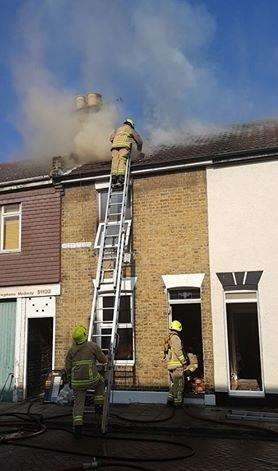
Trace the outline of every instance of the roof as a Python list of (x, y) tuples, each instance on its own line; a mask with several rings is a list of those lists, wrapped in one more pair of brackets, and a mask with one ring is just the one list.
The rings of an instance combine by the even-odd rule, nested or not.
[[(215, 161), (221, 156), (228, 157), (232, 155), (237, 155), (242, 158), (247, 154), (255, 157), (259, 153), (271, 154), (278, 153), (278, 119), (270, 119), (268, 120), (252, 122), (244, 124), (240, 124), (219, 128), (208, 128), (201, 133), (195, 134), (186, 133), (181, 136), (181, 143), (156, 147), (150, 150), (144, 155), (138, 155), (132, 160), (132, 169), (141, 169), (153, 167), (165, 166), (193, 161), (200, 161), (214, 158)], [(43, 176), (48, 174), (49, 168), (49, 160), (44, 162), (36, 161), (15, 162), (0, 164), (0, 183)], [(62, 176), (62, 179), (69, 179), (90, 176), (106, 173), (110, 170), (110, 160), (105, 161), (86, 163), (75, 167)]]
[(29, 160), (31, 161), (13, 162), (6, 162), (0, 164), (0, 183), (29, 179), (30, 178), (42, 177), (48, 174), (49, 168), (49, 162), (38, 162)]
[[(245, 124), (239, 124), (219, 129), (209, 129), (205, 132), (194, 135), (192, 134), (184, 134), (181, 139), (182, 143), (158, 147), (154, 148), (144, 155), (139, 155), (132, 160), (132, 169), (144, 169), (142, 168), (165, 166), (193, 161), (200, 161), (214, 158), (216, 161), (218, 157), (226, 155), (228, 157), (232, 155), (245, 154), (254, 155), (254, 157), (259, 153), (269, 153), (278, 152), (278, 120), (273, 120), (258, 121)], [(75, 168), (68, 174), (68, 178), (79, 177), (89, 175), (100, 174), (109, 171), (110, 165), (108, 161), (104, 162), (87, 163)]]

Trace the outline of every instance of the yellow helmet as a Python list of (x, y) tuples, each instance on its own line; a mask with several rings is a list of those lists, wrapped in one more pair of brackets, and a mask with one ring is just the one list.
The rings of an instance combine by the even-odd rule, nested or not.
[(170, 330), (174, 330), (179, 332), (182, 331), (182, 325), (179, 321), (175, 320), (172, 322), (171, 322), (170, 326)]
[(134, 121), (130, 118), (126, 118), (124, 122), (124, 124), (128, 124), (132, 126), (134, 129), (135, 125)]
[(84, 343), (87, 339), (87, 330), (84, 326), (80, 325), (78, 325), (74, 328), (73, 332), (72, 337), (76, 344), (80, 344)]

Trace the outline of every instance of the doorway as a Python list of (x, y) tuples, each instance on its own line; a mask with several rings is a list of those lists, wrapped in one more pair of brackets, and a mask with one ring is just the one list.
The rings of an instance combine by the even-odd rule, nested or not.
[[(191, 352), (198, 356), (198, 368), (192, 376), (188, 390), (192, 389), (194, 386), (193, 381), (198, 379), (200, 382), (203, 378), (204, 373), (203, 364), (203, 347), (202, 336), (201, 313), (201, 303), (185, 303), (183, 304), (175, 304), (171, 305), (172, 311), (172, 320), (177, 320), (181, 323), (183, 328), (181, 334), (183, 344), (183, 348), (185, 353)], [(202, 392), (200, 385), (199, 387), (199, 392)]]
[(26, 382), (27, 392), (27, 397), (34, 397), (42, 393), (47, 373), (52, 370), (53, 340), (53, 317), (47, 317), (45, 318), (29, 318), (28, 321), (27, 354), (27, 378)]
[(245, 391), (263, 391), (260, 352), (258, 320), (257, 302), (239, 303), (226, 303), (227, 319), (228, 341), (230, 376), (230, 390)]

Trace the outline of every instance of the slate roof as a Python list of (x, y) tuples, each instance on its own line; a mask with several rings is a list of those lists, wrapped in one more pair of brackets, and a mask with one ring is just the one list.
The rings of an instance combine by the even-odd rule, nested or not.
[[(268, 120), (252, 122), (244, 124), (239, 124), (205, 131), (200, 134), (193, 135), (188, 133), (181, 136), (182, 144), (165, 146), (154, 148), (144, 155), (139, 155), (133, 160), (132, 168), (136, 169), (147, 168), (153, 166), (166, 166), (185, 162), (212, 159), (224, 155), (242, 155), (246, 154), (253, 155), (260, 153), (270, 154), (278, 151), (278, 119), (270, 119)], [(22, 179), (42, 176), (48, 174), (49, 166), (49, 161), (42, 162), (30, 161), (28, 162), (20, 162), (4, 163), (0, 165), (0, 183)], [(77, 166), (63, 176), (63, 179), (70, 179), (84, 176), (101, 174), (109, 172), (110, 167), (110, 160), (100, 162), (88, 163)]]

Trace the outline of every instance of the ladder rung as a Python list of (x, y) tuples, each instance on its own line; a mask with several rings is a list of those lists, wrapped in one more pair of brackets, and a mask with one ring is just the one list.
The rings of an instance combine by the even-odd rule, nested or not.
[(114, 308), (114, 306), (112, 306), (110, 307), (96, 308), (96, 311), (111, 310), (115, 309)]
[(92, 337), (99, 337), (97, 338), (106, 337), (111, 337), (111, 333), (109, 334), (93, 334)]
[(101, 260), (105, 261), (109, 261), (114, 260), (118, 257), (115, 256), (113, 257), (102, 257), (104, 258)]
[(113, 206), (118, 206), (123, 204), (123, 201), (118, 201), (120, 202), (110, 202), (108, 205), (108, 207)]
[(111, 325), (111, 329), (112, 328), (113, 320), (111, 321), (107, 321), (98, 320), (94, 321), (94, 324), (107, 324)]

